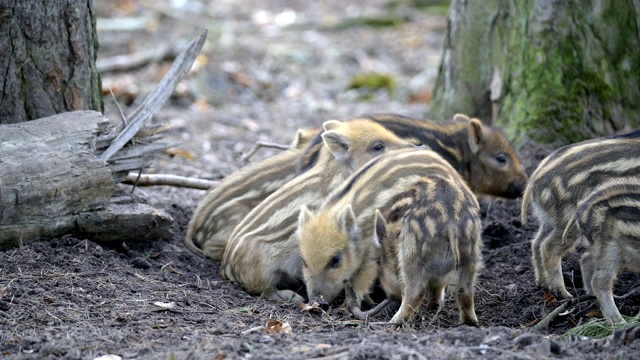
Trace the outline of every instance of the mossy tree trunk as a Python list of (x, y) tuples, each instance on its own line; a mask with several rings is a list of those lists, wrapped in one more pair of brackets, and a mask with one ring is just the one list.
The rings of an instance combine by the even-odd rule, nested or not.
[(69, 111), (85, 109), (103, 111), (100, 77), (95, 66), (98, 45), (94, 12), (91, 0), (1, 0), (0, 6), (0, 55), (0, 124), (18, 123)]
[(463, 112), (502, 126), (510, 137), (516, 140), (527, 136), (537, 141), (559, 145), (638, 127), (640, 120), (640, 2), (631, 0), (609, 1), (496, 0), (474, 1), (452, 0), (449, 8), (447, 37), (430, 116), (434, 118), (448, 118), (456, 112)]

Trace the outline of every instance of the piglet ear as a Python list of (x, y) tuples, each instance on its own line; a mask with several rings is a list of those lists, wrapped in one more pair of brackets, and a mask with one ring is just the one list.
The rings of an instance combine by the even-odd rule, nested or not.
[(374, 223), (375, 235), (373, 238), (374, 243), (376, 247), (380, 247), (382, 243), (386, 240), (386, 236), (387, 226), (386, 221), (379, 209), (375, 209)]
[(322, 126), (325, 131), (329, 131), (337, 129), (343, 125), (343, 124), (341, 121), (337, 120), (326, 120), (322, 125)]
[(343, 210), (340, 215), (340, 229), (343, 233), (348, 234), (353, 234), (357, 229), (356, 217), (353, 211), (351, 204), (347, 204)]
[(458, 113), (453, 116), (453, 121), (456, 122), (468, 122), (470, 119), (466, 114)]
[(332, 131), (327, 131), (322, 134), (323, 140), (328, 149), (336, 158), (340, 158), (348, 153), (349, 147), (349, 139), (339, 132), (331, 130)]
[(483, 144), (484, 134), (483, 129), (483, 125), (479, 119), (474, 118), (469, 121), (469, 145), (472, 153), (475, 154), (479, 151)]
[(302, 149), (308, 145), (311, 141), (315, 134), (314, 130), (304, 129), (298, 129), (292, 142), (290, 145), (291, 148), (296, 149)]
[(308, 208), (306, 205), (302, 205), (301, 208), (299, 215), (298, 224), (298, 230), (300, 230), (311, 220), (314, 215)]

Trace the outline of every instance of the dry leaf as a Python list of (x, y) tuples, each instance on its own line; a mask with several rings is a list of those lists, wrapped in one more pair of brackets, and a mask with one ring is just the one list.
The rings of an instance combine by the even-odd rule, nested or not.
[(556, 302), (556, 297), (549, 291), (545, 291), (543, 298), (543, 302), (544, 301), (546, 305), (554, 305)]
[(300, 303), (300, 306), (303, 311), (319, 311), (323, 310), (320, 307), (319, 303), (316, 301), (315, 301), (311, 304), (304, 303)]
[(5, 286), (0, 289), (0, 299), (1, 299), (8, 294), (9, 287), (7, 286)]
[(181, 156), (188, 160), (192, 161), (196, 159), (196, 156), (192, 153), (186, 150), (177, 148), (168, 148), (162, 152), (172, 157)]
[(248, 74), (240, 71), (230, 74), (231, 76), (232, 81), (233, 81), (239, 85), (244, 86), (248, 88), (253, 89), (257, 88), (257, 85), (253, 78)]
[(413, 94), (410, 94), (408, 99), (408, 103), (412, 104), (419, 103), (430, 103), (432, 100), (433, 95), (431, 91), (427, 90), (421, 92)]
[(157, 302), (152, 303), (156, 306), (169, 309), (174, 308), (176, 305), (176, 303), (172, 301), (172, 302), (169, 303)]
[(284, 323), (274, 319), (268, 319), (265, 327), (265, 331), (270, 334), (275, 334), (290, 333), (292, 329), (291, 328), (290, 324), (286, 322)]
[(590, 310), (592, 311), (588, 311), (585, 316), (589, 318), (602, 318), (603, 316), (600, 311), (594, 310)]

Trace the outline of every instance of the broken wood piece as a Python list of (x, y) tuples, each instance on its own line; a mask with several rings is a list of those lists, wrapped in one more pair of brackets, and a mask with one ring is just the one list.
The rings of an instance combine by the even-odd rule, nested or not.
[(142, 105), (133, 112), (127, 119), (127, 125), (116, 137), (105, 151), (100, 156), (100, 160), (107, 161), (138, 133), (143, 126), (145, 121), (159, 110), (174, 91), (176, 86), (189, 71), (200, 51), (206, 38), (207, 30), (204, 30), (198, 37), (192, 41), (189, 45), (177, 58), (168, 72), (154, 90), (145, 100)]
[(101, 73), (129, 70), (138, 68), (155, 61), (167, 60), (175, 58), (179, 52), (178, 50), (180, 47), (174, 45), (155, 48), (141, 51), (130, 54), (113, 56), (113, 57), (98, 59), (96, 62), (96, 68)]
[(79, 111), (56, 115), (27, 122), (0, 126), (0, 161), (2, 168), (0, 172), (0, 247), (16, 246), (22, 242), (32, 241), (40, 237), (47, 237), (66, 234), (73, 226), (74, 214), (104, 208), (108, 203), (114, 188), (111, 171), (106, 163), (98, 159), (94, 153), (96, 139), (100, 133), (106, 129), (109, 123), (100, 113), (92, 111)]
[(143, 129), (145, 120), (151, 117), (166, 101), (179, 81), (186, 75), (202, 46), (207, 34), (206, 29), (180, 55), (167, 75), (145, 101), (130, 117), (121, 132), (101, 114), (94, 111), (74, 111), (18, 124), (0, 125), (0, 237), (0, 248), (14, 247), (41, 238), (49, 238), (78, 233), (96, 240), (108, 241), (138, 239), (144, 237), (166, 238), (170, 236), (170, 229), (173, 219), (168, 215), (149, 206), (140, 204), (112, 204), (110, 200), (114, 193), (115, 183), (122, 181), (130, 171), (147, 167), (154, 154), (174, 145), (154, 142), (160, 137), (161, 127)]
[(167, 174), (140, 174), (130, 173), (122, 183), (138, 186), (151, 186), (164, 185), (169, 186), (190, 188), (203, 190), (207, 190), (218, 185), (219, 181), (213, 181), (209, 180), (192, 178)]
[[(92, 111), (78, 111), (60, 114), (27, 122), (0, 126), (0, 248), (14, 247), (41, 238), (55, 237), (73, 233), (85, 234), (93, 239), (106, 241), (136, 239), (147, 237), (168, 238), (173, 219), (168, 215), (149, 206), (140, 204), (115, 205), (110, 202), (115, 188), (114, 167), (124, 166), (120, 163), (109, 164), (97, 158), (96, 151), (97, 138), (104, 132), (108, 131), (109, 122), (102, 114)], [(134, 165), (144, 164), (143, 160), (130, 157)]]
[(534, 326), (533, 326), (532, 330), (537, 331), (541, 331), (547, 329), (550, 322), (561, 313), (568, 309), (570, 307), (582, 302), (587, 301), (596, 300), (595, 295), (582, 295), (577, 297), (569, 299), (550, 313), (546, 315), (543, 319)]
[(156, 209), (146, 204), (134, 203), (130, 204), (110, 204), (104, 209), (98, 211), (84, 212), (75, 216), (76, 226), (73, 232), (80, 236), (85, 234), (96, 240), (103, 242), (111, 242), (127, 240), (138, 240), (148, 238), (169, 240), (172, 236), (171, 227), (174, 223), (174, 219), (164, 211)]

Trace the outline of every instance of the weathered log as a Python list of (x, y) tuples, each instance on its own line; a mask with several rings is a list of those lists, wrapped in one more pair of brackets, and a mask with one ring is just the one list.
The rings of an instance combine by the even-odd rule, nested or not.
[[(166, 237), (172, 221), (170, 216), (149, 207), (114, 206), (110, 204), (115, 185), (112, 170), (106, 162), (99, 159), (96, 153), (97, 139), (109, 128), (109, 121), (99, 113), (92, 111), (79, 111), (60, 114), (24, 123), (0, 126), (0, 247), (4, 248), (14, 246), (40, 238), (53, 237), (71, 233), (92, 234), (96, 240), (127, 239), (140, 237), (139, 229), (144, 228), (149, 232)], [(155, 222), (154, 229), (148, 229), (148, 224)], [(114, 227), (116, 214), (120, 215)]]
[(155, 142), (164, 128), (144, 128), (144, 122), (159, 110), (191, 66), (204, 43), (207, 31), (203, 31), (180, 55), (159, 85), (129, 118), (124, 127), (114, 126), (100, 113), (92, 111), (69, 112), (18, 124), (0, 125), (0, 248), (12, 247), (40, 238), (54, 237), (72, 233), (101, 241), (137, 239), (143, 237), (166, 238), (171, 235), (170, 230), (173, 220), (168, 214), (142, 204), (116, 204), (112, 202), (115, 184), (124, 180), (129, 171), (147, 167), (154, 154), (174, 144)]

